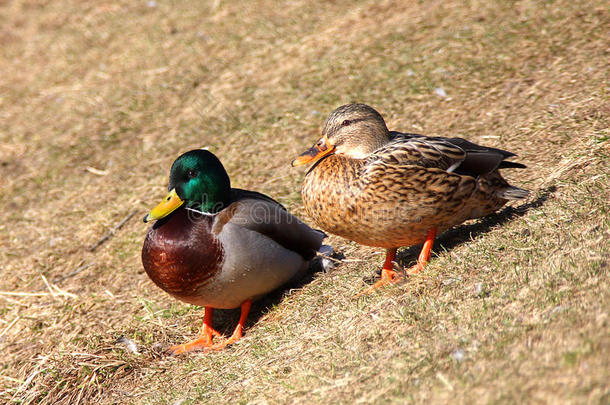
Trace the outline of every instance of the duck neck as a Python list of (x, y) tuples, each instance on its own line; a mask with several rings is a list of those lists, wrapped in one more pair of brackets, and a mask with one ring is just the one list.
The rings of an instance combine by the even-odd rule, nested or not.
[(218, 192), (214, 192), (210, 191), (208, 193), (202, 194), (201, 199), (194, 201), (190, 201), (185, 205), (189, 208), (195, 209), (203, 212), (212, 214), (216, 213), (220, 211), (230, 204), (230, 199), (228, 193), (224, 193), (224, 190), (219, 190)]

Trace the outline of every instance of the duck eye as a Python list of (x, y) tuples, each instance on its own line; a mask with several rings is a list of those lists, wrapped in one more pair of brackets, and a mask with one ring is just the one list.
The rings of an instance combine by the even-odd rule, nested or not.
[(351, 124), (351, 121), (349, 120), (344, 120), (341, 125), (343, 126), (347, 126)]
[(191, 169), (190, 168), (187, 172), (187, 177), (190, 179), (195, 178), (197, 176), (197, 172), (195, 170)]

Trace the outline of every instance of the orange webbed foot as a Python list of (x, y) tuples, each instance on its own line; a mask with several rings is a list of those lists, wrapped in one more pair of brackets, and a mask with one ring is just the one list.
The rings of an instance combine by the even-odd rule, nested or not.
[(167, 350), (168, 354), (172, 355), (176, 355), (180, 354), (212, 347), (214, 346), (213, 341), (213, 336), (220, 336), (220, 333), (214, 330), (209, 335), (203, 334), (198, 338), (183, 344), (176, 345), (171, 347)]
[[(381, 274), (381, 279), (368, 288), (359, 293), (354, 297), (358, 297), (371, 293), (377, 289), (400, 281), (405, 277), (393, 270), (393, 262), (395, 258), (397, 250), (395, 247), (391, 249), (387, 249), (385, 262)], [(428, 232), (416, 264), (405, 271), (406, 276), (418, 274), (424, 268), (430, 257), (431, 250), (436, 236), (436, 229), (432, 228)]]
[(354, 297), (359, 297), (363, 295), (367, 295), (371, 293), (379, 288), (394, 284), (401, 281), (404, 277), (394, 270), (390, 269), (383, 268), (381, 272), (381, 279), (376, 282), (372, 285), (359, 293)]
[(222, 335), (212, 327), (213, 308), (209, 307), (205, 307), (204, 311), (204, 320), (199, 338), (196, 339), (183, 344), (172, 346), (166, 351), (171, 355), (176, 355), (206, 348), (213, 346), (213, 337)]
[(384, 265), (381, 271), (381, 279), (355, 296), (353, 297), (355, 298), (372, 293), (375, 290), (381, 287), (396, 283), (402, 279), (402, 278), (397, 272), (393, 270), (395, 256), (398, 249), (394, 248), (392, 249), (387, 249), (386, 254)]
[(252, 304), (252, 300), (247, 300), (241, 304), (241, 312), (240, 319), (231, 337), (223, 342), (217, 344), (210, 347), (211, 350), (221, 350), (240, 339), (241, 339), (247, 318)]
[(206, 307), (206, 315), (204, 321), (204, 328), (200, 337), (199, 338), (181, 345), (172, 346), (168, 351), (171, 354), (175, 355), (196, 350), (202, 349), (218, 351), (223, 349), (227, 346), (234, 343), (242, 337), (243, 331), (252, 302), (251, 300), (247, 300), (241, 304), (241, 313), (239, 322), (234, 331), (231, 337), (222, 342), (214, 344), (213, 341), (213, 336), (221, 336), (220, 333), (215, 330), (211, 327), (211, 316), (212, 312), (210, 307), (209, 316), (208, 318), (208, 307)]
[(224, 342), (218, 343), (214, 345), (209, 348), (211, 350), (216, 350), (216, 351), (224, 349), (225, 347), (234, 343), (242, 337), (242, 329), (241, 325), (237, 325), (236, 330), (235, 328), (234, 332), (230, 338), (225, 340)]

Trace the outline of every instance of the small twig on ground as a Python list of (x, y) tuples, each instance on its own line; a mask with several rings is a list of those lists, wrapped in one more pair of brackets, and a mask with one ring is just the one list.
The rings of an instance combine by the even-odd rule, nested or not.
[(116, 231), (120, 229), (123, 225), (137, 213), (136, 209), (129, 214), (120, 222), (112, 229), (101, 238), (95, 243), (93, 245), (89, 247), (89, 251), (92, 252), (96, 249), (102, 244), (115, 234)]
[(47, 296), (51, 295), (51, 293), (45, 292), (35, 292), (31, 293), (29, 292), (9, 291), (0, 291), (0, 296), (8, 295), (9, 296), (29, 296), (33, 297), (38, 296)]
[(74, 299), (78, 298), (78, 296), (74, 294), (68, 292), (61, 289), (56, 285), (55, 284), (51, 285), (43, 274), (40, 274), (41, 277), (44, 283), (48, 289), (50, 293), (50, 294), (53, 298), (57, 298), (59, 296), (66, 298), (70, 298)]
[(18, 322), (21, 318), (21, 316), (17, 316), (1, 333), (0, 331), (0, 337), (1, 337)]
[(436, 376), (450, 391), (452, 391), (454, 390), (454, 386), (449, 381), (442, 373), (438, 372)]
[(56, 294), (54, 291), (51, 287), (46, 278), (41, 272), (40, 275), (43, 281), (50, 293), (53, 298), (57, 297), (56, 296)]
[(55, 278), (52, 282), (56, 284), (63, 281), (68, 278), (72, 277), (85, 270), (93, 265), (93, 261), (89, 263), (81, 265), (78, 267), (73, 271), (65, 275)]

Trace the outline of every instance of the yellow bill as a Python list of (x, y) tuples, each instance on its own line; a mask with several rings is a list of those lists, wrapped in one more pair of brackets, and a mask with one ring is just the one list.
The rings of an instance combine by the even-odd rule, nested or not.
[(170, 214), (178, 208), (184, 203), (177, 194), (175, 189), (172, 189), (165, 198), (144, 217), (144, 222), (148, 222), (152, 220), (157, 220), (165, 217)]

